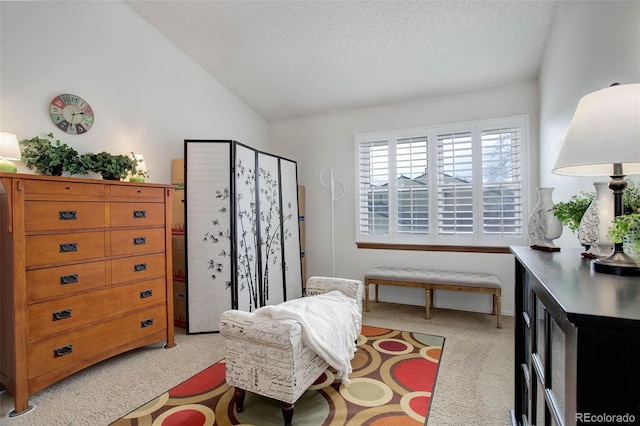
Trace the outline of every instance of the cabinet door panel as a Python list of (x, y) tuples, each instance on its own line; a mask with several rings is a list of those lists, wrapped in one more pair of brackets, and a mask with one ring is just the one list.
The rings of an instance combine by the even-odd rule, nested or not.
[(165, 233), (164, 228), (147, 228), (143, 229), (113, 231), (111, 234), (111, 254), (115, 256), (119, 255), (148, 253), (151, 252), (164, 251), (165, 247)]
[(144, 227), (165, 225), (165, 209), (164, 204), (156, 203), (111, 203), (111, 213), (110, 218), (112, 227), (123, 227), (127, 226), (136, 227)]
[(25, 228), (26, 232), (31, 232), (57, 230), (74, 230), (90, 228), (101, 228), (105, 226), (105, 207), (104, 203), (98, 202), (78, 202), (26, 201), (25, 224)]
[(102, 261), (64, 266), (31, 270), (26, 272), (27, 280), (27, 303), (32, 303), (42, 299), (63, 296), (78, 292), (103, 287), (105, 284), (106, 262)]
[(26, 236), (26, 266), (43, 265), (93, 259), (104, 257), (105, 253), (105, 239), (104, 232), (88, 232), (86, 233), (76, 233), (30, 236)]

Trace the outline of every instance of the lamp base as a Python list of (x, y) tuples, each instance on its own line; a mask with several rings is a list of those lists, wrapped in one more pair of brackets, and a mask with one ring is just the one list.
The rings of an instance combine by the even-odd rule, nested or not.
[(598, 272), (623, 276), (640, 276), (640, 269), (633, 259), (623, 252), (616, 252), (607, 257), (592, 260), (593, 269)]
[(16, 173), (17, 171), (17, 166), (12, 162), (6, 159), (2, 158), (1, 160), (0, 158), (0, 172), (12, 173)]

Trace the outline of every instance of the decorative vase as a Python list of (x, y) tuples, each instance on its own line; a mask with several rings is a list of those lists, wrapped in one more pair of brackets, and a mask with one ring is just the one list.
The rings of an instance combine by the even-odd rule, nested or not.
[(533, 249), (547, 251), (561, 251), (553, 242), (553, 240), (559, 238), (562, 233), (562, 224), (558, 218), (554, 215), (554, 204), (552, 197), (553, 187), (540, 187), (536, 189), (538, 193), (538, 201), (533, 210), (530, 217), (528, 226), (529, 236), (533, 242), (530, 247)]
[(594, 199), (585, 212), (581, 220), (578, 230), (578, 238), (581, 244), (591, 247), (582, 255), (586, 257), (598, 257), (607, 256), (611, 254), (613, 250), (614, 244), (608, 237), (608, 230), (614, 218), (614, 205), (613, 192), (608, 186), (608, 182), (593, 182), (596, 192)]

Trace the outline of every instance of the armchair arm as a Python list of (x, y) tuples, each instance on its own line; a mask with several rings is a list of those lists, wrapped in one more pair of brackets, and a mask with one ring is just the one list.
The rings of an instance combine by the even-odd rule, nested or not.
[(306, 286), (306, 295), (311, 296), (326, 293), (334, 290), (338, 290), (350, 297), (357, 301), (360, 312), (362, 312), (362, 301), (364, 294), (364, 287), (362, 281), (344, 278), (328, 277), (313, 276), (308, 279)]
[(220, 332), (226, 338), (237, 339), (245, 341), (250, 340), (257, 343), (286, 348), (289, 348), (302, 342), (302, 329), (299, 323), (294, 320), (276, 320), (249, 312), (234, 310), (227, 310), (219, 316)]

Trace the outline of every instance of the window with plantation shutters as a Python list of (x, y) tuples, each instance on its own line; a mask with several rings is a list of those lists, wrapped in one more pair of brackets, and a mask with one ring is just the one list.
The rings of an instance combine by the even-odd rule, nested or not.
[(473, 179), (473, 172), (472, 137), (471, 132), (456, 132), (458, 133), (437, 134), (438, 184), (438, 234), (444, 236), (472, 236), (474, 229), (474, 218), (473, 210), (474, 204), (472, 183)]
[(396, 229), (399, 234), (408, 235), (426, 235), (429, 231), (429, 192), (427, 168), (428, 145), (426, 136), (411, 138), (404, 138), (396, 141), (396, 178), (397, 188)]
[(525, 116), (493, 120), (356, 135), (357, 168), (356, 242), (462, 245), (501, 245), (526, 244), (527, 238), (523, 217), (526, 210), (527, 190), (523, 183), (526, 172), (526, 149), (527, 121)]
[(389, 166), (388, 161), (389, 155), (388, 142), (385, 140), (366, 141), (359, 145), (359, 200), (358, 204), (359, 214), (359, 233), (366, 235), (389, 235)]

